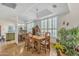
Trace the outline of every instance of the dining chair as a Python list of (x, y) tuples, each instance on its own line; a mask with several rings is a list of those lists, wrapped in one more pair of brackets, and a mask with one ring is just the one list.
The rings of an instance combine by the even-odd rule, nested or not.
[(25, 36), (25, 47), (27, 47), (28, 40), (29, 38), (28, 37), (28, 33), (26, 33)]
[(51, 33), (47, 32), (45, 34), (45, 40), (44, 38), (41, 42), (41, 51), (43, 49), (45, 52), (46, 53), (47, 49), (48, 49), (50, 53), (50, 34)]
[(27, 37), (28, 35), (27, 40), (27, 51), (30, 50), (32, 50), (32, 54), (34, 50), (34, 42), (32, 38), (33, 34), (32, 36), (32, 33), (28, 33)]

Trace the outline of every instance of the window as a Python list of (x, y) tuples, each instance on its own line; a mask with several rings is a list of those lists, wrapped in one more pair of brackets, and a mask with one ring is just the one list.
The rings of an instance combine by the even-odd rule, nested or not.
[(32, 28), (34, 27), (34, 22), (31, 22), (27, 24), (27, 32), (32, 32)]
[(15, 32), (15, 26), (10, 26), (9, 24), (8, 28), (8, 32)]
[(49, 32), (50, 32), (52, 38), (53, 37), (57, 38), (57, 17), (51, 17), (53, 18), (44, 19), (46, 20), (41, 20), (41, 31), (42, 33)]
[(53, 28), (56, 29), (57, 27), (57, 17), (55, 17), (51, 20), (54, 20), (52, 21), (53, 23)]
[(53, 30), (52, 34), (53, 36), (53, 37), (57, 38), (57, 30)]
[(42, 29), (46, 29), (47, 27), (47, 20), (42, 20), (41, 23), (41, 27)]
[(43, 33), (47, 32), (47, 19), (43, 20), (41, 22), (41, 32)]
[(53, 29), (52, 33), (53, 37), (56, 37), (57, 39), (57, 17), (53, 17), (52, 22), (53, 22), (52, 27), (53, 25)]
[(52, 19), (50, 17), (48, 20), (48, 29), (51, 29), (52, 28), (51, 24), (52, 26)]

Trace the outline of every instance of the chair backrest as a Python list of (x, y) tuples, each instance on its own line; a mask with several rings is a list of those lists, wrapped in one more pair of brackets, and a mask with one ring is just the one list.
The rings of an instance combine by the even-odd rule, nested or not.
[(32, 33), (30, 32), (29, 31), (28, 35), (31, 39), (32, 37)]
[(31, 43), (32, 41), (32, 35), (33, 37), (32, 33), (29, 32), (28, 35), (29, 39), (28, 39)]
[(48, 32), (45, 33), (45, 39), (47, 43), (48, 41), (49, 45), (48, 43), (49, 47), (50, 47), (50, 33)]
[(25, 40), (28, 40), (28, 33), (26, 33), (25, 36)]
[(50, 39), (50, 33), (48, 32), (45, 33), (45, 38), (48, 39)]

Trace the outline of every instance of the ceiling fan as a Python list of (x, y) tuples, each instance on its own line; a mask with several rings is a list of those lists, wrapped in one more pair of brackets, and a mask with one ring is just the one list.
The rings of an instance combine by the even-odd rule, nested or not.
[(2, 3), (2, 5), (15, 9), (16, 7), (16, 3)]

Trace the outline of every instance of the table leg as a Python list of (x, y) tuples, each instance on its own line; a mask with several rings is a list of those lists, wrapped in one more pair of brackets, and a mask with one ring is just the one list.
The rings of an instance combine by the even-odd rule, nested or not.
[(40, 40), (36, 42), (38, 42), (38, 48), (37, 46), (38, 52), (39, 53), (40, 53), (41, 45), (40, 44)]

